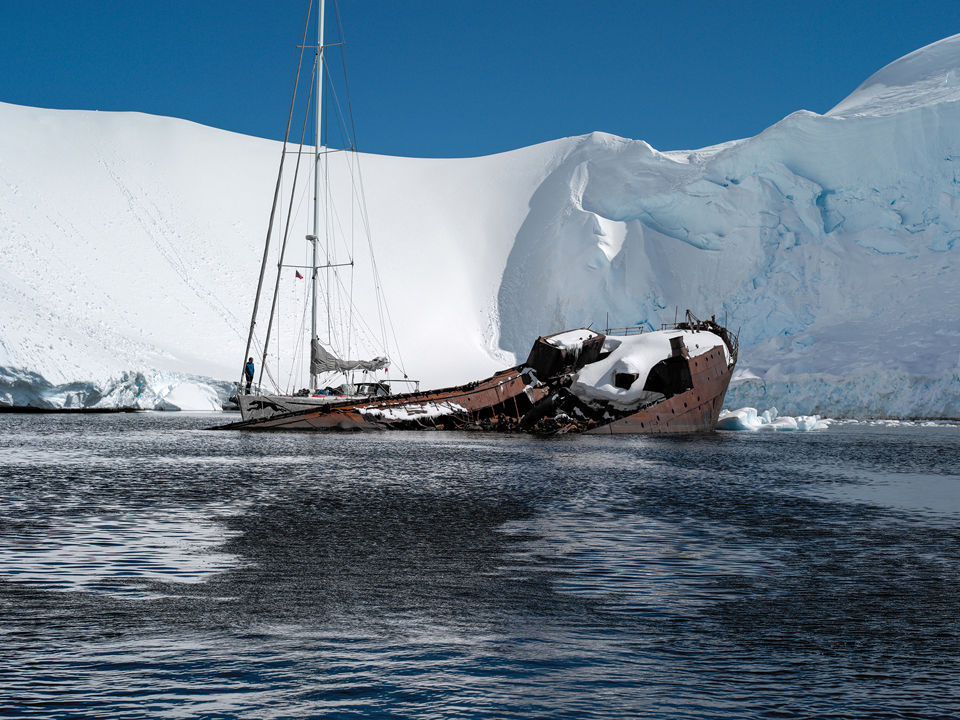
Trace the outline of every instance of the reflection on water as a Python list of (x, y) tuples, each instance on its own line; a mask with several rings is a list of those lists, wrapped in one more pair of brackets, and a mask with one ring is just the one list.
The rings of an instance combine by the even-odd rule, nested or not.
[(0, 416), (6, 443), (0, 459), (0, 715), (56, 717), (561, 717), (877, 717), (940, 717), (960, 714), (960, 632), (956, 610), (960, 599), (957, 454), (960, 432), (943, 428), (844, 425), (810, 435), (717, 435), (688, 438), (526, 438), (439, 433), (250, 435), (206, 431), (210, 417), (147, 413), (133, 416)]
[(832, 500), (863, 503), (933, 515), (960, 516), (960, 476), (935, 476), (910, 473), (891, 473), (875, 472), (866, 478), (858, 478), (817, 489), (819, 496)]
[(650, 617), (658, 616), (676, 619), (698, 615), (702, 609), (735, 596), (718, 591), (715, 579), (729, 575), (756, 577), (775, 571), (782, 564), (772, 549), (760, 543), (745, 546), (742, 542), (731, 541), (726, 530), (707, 524), (664, 522), (637, 514), (607, 514), (584, 523), (582, 515), (558, 510), (534, 522), (512, 524), (518, 532), (534, 532), (536, 539), (527, 544), (526, 552), (517, 556), (564, 563), (565, 572), (554, 579), (554, 587), (559, 592), (603, 600), (605, 611), (629, 613), (640, 612)]
[(54, 521), (42, 517), (32, 531), (0, 538), (0, 578), (13, 582), (66, 591), (119, 593), (132, 598), (151, 597), (155, 592), (143, 588), (156, 582), (189, 584), (203, 582), (212, 574), (236, 565), (236, 558), (213, 550), (223, 544), (228, 535), (223, 526), (213, 520), (224, 511), (212, 505), (202, 510), (128, 512), (104, 507), (99, 514), (61, 517)]

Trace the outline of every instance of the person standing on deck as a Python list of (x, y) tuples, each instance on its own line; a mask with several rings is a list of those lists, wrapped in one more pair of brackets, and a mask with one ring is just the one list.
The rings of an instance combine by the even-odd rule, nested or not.
[(244, 367), (244, 376), (246, 381), (245, 394), (250, 394), (251, 390), (251, 387), (255, 371), (255, 366), (252, 357), (249, 357), (247, 362)]

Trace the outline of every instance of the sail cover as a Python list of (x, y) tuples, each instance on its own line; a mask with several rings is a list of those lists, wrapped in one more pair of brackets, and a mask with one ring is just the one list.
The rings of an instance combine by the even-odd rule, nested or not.
[(342, 360), (323, 348), (318, 340), (314, 339), (311, 344), (311, 356), (310, 373), (315, 375), (327, 372), (341, 372), (358, 369), (368, 371), (373, 371), (385, 368), (389, 363), (389, 359), (384, 357), (378, 357), (371, 360)]

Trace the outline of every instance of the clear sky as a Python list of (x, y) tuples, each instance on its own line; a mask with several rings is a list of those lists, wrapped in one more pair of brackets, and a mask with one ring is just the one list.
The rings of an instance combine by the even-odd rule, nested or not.
[[(359, 150), (414, 157), (464, 157), (490, 154), (597, 130), (646, 141), (659, 150), (692, 149), (753, 135), (798, 109), (827, 112), (879, 68), (922, 46), (960, 32), (956, 3), (873, 0), (778, 2), (657, 2), (542, 0), (463, 2), (456, 0), (339, 0)], [(307, 0), (28, 0), (6, 0), (0, 12), (0, 102), (52, 108), (134, 111), (181, 118), (243, 134), (282, 139)]]

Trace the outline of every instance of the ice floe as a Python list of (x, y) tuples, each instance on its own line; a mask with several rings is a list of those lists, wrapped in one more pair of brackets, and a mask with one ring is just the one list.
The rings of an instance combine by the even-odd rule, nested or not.
[(771, 408), (759, 414), (755, 408), (745, 407), (733, 411), (727, 410), (721, 411), (716, 430), (733, 431), (798, 431), (802, 432), (827, 429), (832, 421), (816, 416), (778, 416), (777, 408)]

